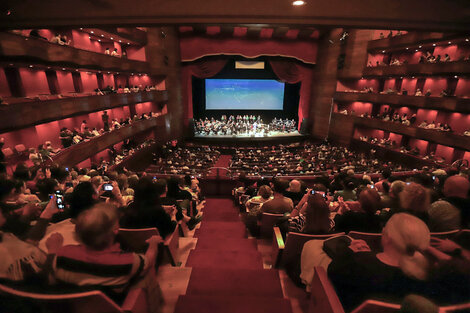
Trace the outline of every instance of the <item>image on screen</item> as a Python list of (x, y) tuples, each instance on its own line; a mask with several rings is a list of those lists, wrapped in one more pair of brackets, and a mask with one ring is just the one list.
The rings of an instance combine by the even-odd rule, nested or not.
[(206, 106), (206, 110), (283, 110), (284, 90), (284, 84), (275, 80), (257, 79), (205, 79)]

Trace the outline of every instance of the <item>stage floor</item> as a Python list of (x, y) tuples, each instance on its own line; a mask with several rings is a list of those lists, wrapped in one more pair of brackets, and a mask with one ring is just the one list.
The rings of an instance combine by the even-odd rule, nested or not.
[(293, 137), (304, 136), (297, 131), (294, 132), (289, 133), (275, 132), (270, 132), (270, 133), (266, 135), (259, 134), (252, 134), (248, 133), (235, 135), (205, 135), (197, 134), (193, 137), (195, 138), (202, 139), (202, 138), (211, 139), (218, 139), (222, 138), (229, 139), (238, 139), (238, 138), (242, 139), (253, 138), (265, 138), (263, 139), (277, 138)]

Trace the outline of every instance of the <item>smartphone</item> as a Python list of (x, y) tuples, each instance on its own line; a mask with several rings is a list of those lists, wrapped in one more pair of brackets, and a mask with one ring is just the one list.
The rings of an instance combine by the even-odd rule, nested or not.
[(103, 185), (103, 190), (106, 191), (112, 191), (113, 189), (113, 188), (112, 184), (108, 183), (104, 184)]
[(61, 191), (56, 191), (55, 193), (56, 199), (56, 203), (59, 210), (62, 211), (66, 208), (65, 207), (63, 199), (63, 195)]
[(371, 187), (372, 189), (376, 187), (374, 185), (373, 183), (370, 187)]
[(321, 191), (318, 191), (312, 190), (311, 189), (310, 194), (314, 195), (312, 194), (319, 194), (323, 196), (324, 197), (326, 197), (326, 193)]
[(432, 176), (432, 179), (435, 180), (436, 180), (436, 176)]
[(64, 169), (67, 171), (69, 171), (69, 168), (67, 167)]
[(156, 180), (158, 178), (155, 176), (153, 176), (153, 179)]

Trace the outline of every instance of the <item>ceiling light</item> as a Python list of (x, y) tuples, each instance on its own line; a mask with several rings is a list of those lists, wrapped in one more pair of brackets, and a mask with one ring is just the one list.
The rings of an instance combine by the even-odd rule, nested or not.
[(406, 49), (407, 50), (409, 50), (408, 46)]
[(33, 68), (33, 65), (29, 65), (30, 68)]
[(433, 44), (434, 48), (436, 45), (437, 44)]
[(119, 72), (115, 73), (118, 75), (119, 75)]
[(306, 2), (302, 0), (296, 0), (292, 2), (292, 5), (296, 6), (300, 6), (305, 4)]
[(110, 37), (111, 40), (113, 40), (113, 37)]
[(130, 45), (129, 41), (127, 44)]
[(11, 63), (8, 65), (13, 66), (15, 65)]
[(48, 65), (47, 69), (51, 69), (50, 65), (49, 67)]
[(458, 78), (457, 74), (456, 76), (455, 74), (454, 78)]
[(83, 28), (80, 28), (80, 30), (83, 30)]
[(65, 71), (65, 68), (62, 68), (63, 71)]
[(98, 39), (99, 42), (102, 42), (100, 41), (102, 40)]
[(78, 69), (74, 70), (77, 72), (78, 72)]
[(470, 40), (467, 38), (464, 40), (467, 42)]
[(110, 72), (107, 73), (110, 74)]
[(101, 37), (104, 37), (103, 33), (102, 35), (101, 33)]
[(385, 53), (385, 50), (383, 50), (382, 53)]
[(418, 49), (414, 50), (417, 52), (418, 52)]
[(134, 73), (131, 73), (131, 75), (134, 75)]
[(120, 39), (119, 42), (122, 42)]
[(450, 40), (448, 43), (449, 44), (451, 44)]
[(101, 73), (101, 71), (98, 71), (98, 73)]
[(91, 39), (90, 35), (89, 38), (90, 39)]
[(94, 32), (95, 31), (91, 31), (89, 32), (93, 34)]
[(421, 44), (418, 48), (422, 48)]

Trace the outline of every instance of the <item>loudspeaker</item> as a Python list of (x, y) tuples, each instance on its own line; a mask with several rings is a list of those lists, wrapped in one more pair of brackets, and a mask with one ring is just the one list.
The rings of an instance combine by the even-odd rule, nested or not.
[(195, 133), (195, 123), (193, 118), (189, 118), (188, 122), (187, 137), (191, 138), (194, 137)]
[(305, 135), (309, 134), (310, 124), (310, 122), (308, 118), (303, 118), (300, 127), (300, 134)]

